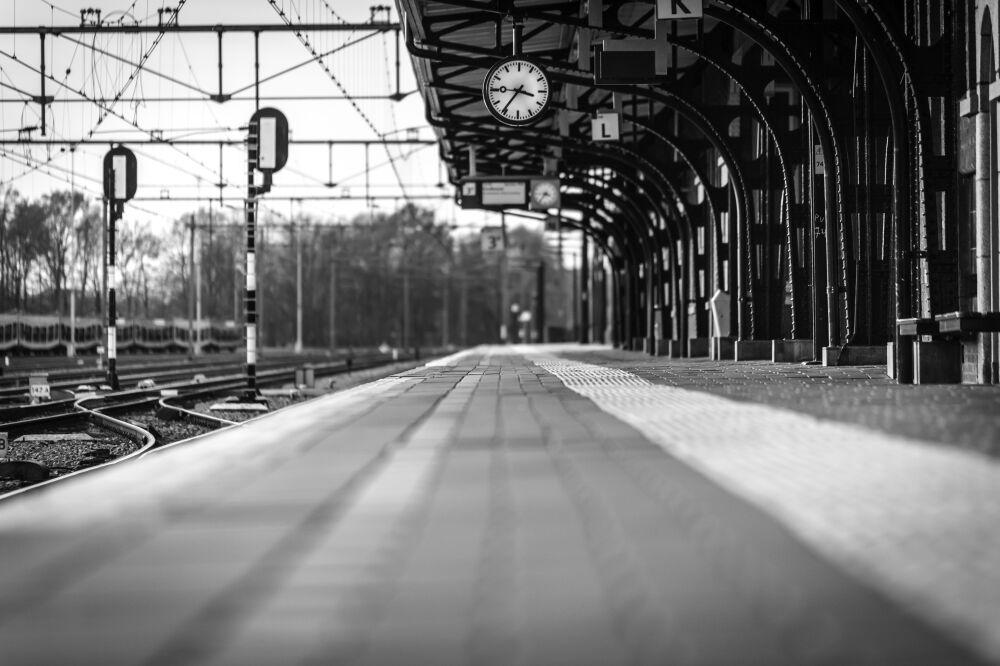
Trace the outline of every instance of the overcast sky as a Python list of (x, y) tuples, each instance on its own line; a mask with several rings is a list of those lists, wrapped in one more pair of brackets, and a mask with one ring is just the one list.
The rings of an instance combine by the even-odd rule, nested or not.
[[(218, 91), (218, 44), (216, 34), (166, 34), (158, 41), (155, 33), (140, 35), (67, 35), (46, 39), (46, 69), (55, 80), (46, 81), (46, 94), (56, 96), (47, 116), (47, 139), (148, 139), (147, 129), (168, 138), (243, 139), (245, 126), (254, 109), (253, 36), (248, 33), (226, 33), (223, 39), (223, 91), (242, 98), (220, 104), (210, 101), (160, 102), (154, 98), (203, 98)], [(320, 54), (343, 45), (342, 50), (322, 60), (337, 82), (316, 61), (267, 81), (270, 76), (313, 57), (307, 47), (292, 33), (263, 33), (260, 39), (261, 106), (275, 106), (286, 114), (294, 139), (376, 139), (380, 133), (402, 138), (409, 136), (434, 137), (425, 122), (423, 100), (414, 92), (399, 102), (378, 99), (303, 101), (265, 99), (281, 95), (380, 96), (395, 92), (395, 33), (306, 33), (310, 45)], [(164, 222), (208, 202), (181, 201), (185, 197), (216, 197), (221, 173), (228, 205), (240, 207), (246, 184), (246, 152), (239, 146), (225, 147), (220, 158), (218, 146), (180, 146), (132, 145), (139, 161), (139, 199), (128, 207), (126, 217)], [(349, 217), (366, 210), (365, 201), (338, 198), (345, 194), (365, 195), (365, 148), (334, 145), (331, 158), (328, 147), (293, 145), (287, 167), (277, 175), (267, 207), (281, 214), (302, 211), (325, 217)], [(452, 187), (437, 187), (444, 175), (435, 146), (389, 146), (398, 170), (390, 169), (385, 147), (373, 144), (368, 151), (370, 192), (395, 198), (377, 200), (380, 209), (391, 209), (403, 201), (403, 190), (411, 196), (448, 194), (447, 201), (421, 201), (439, 210), (439, 216), (465, 226), (496, 223), (495, 216), (480, 212), (457, 212), (451, 201)], [(109, 146), (35, 147), (0, 145), (0, 179), (30, 198), (72, 184), (98, 198), (101, 161)], [(0, 36), (0, 138), (16, 140), (24, 128), (41, 125), (39, 104), (20, 100), (40, 92), (40, 47), (37, 35)], [(0, 22), (8, 26), (80, 25), (80, 9), (99, 5), (103, 17), (156, 23), (158, 7), (179, 5), (180, 0), (51, 0), (19, 0), (0, 4)], [(181, 24), (280, 23), (282, 19), (268, 0), (187, 0), (180, 12)], [(328, 21), (332, 10), (346, 22), (368, 22), (370, 3), (353, 0), (274, 0), (279, 9), (308, 23)], [(404, 45), (400, 90), (415, 91), (416, 84)], [(89, 97), (120, 98), (117, 103), (79, 103), (81, 90)], [(144, 70), (126, 85), (143, 56), (148, 53)], [(305, 197), (339, 197), (329, 202)], [(303, 198), (300, 202), (281, 201), (284, 197)], [(38, 128), (29, 135), (42, 139)]]

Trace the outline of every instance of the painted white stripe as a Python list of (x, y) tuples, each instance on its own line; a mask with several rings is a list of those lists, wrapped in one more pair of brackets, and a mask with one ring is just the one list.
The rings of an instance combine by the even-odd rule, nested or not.
[(110, 359), (115, 359), (117, 355), (117, 335), (116, 326), (111, 325), (107, 327), (107, 357)]
[(246, 252), (246, 261), (247, 265), (246, 270), (246, 286), (248, 290), (255, 291), (257, 287), (256, 274), (255, 252)]
[(483, 352), (481, 347), (471, 348), (472, 349), (463, 350), (441, 358), (432, 360), (426, 363), (426, 367), (454, 366), (461, 360), (471, 355)]
[(257, 337), (256, 324), (247, 324), (247, 353), (246, 358), (248, 364), (255, 364), (257, 360)]
[(1000, 492), (1000, 464), (975, 453), (898, 437), (764, 405), (733, 401), (704, 393), (653, 384), (622, 370), (569, 361), (523, 346), (519, 351), (607, 412), (628, 423), (670, 453), (687, 462), (727, 488), (775, 516), (823, 554), (914, 611), (945, 626), (994, 659), (1000, 659)]

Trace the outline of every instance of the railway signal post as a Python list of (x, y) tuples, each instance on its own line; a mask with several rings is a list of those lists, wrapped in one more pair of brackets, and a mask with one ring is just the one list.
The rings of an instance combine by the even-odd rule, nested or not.
[[(275, 108), (263, 108), (256, 111), (251, 117), (248, 130), (248, 184), (246, 204), (246, 285), (245, 308), (246, 342), (246, 398), (255, 399), (258, 394), (256, 384), (257, 332), (255, 237), (257, 206), (257, 198), (270, 191), (273, 173), (281, 169), (288, 160), (288, 125), (286, 117)], [(256, 171), (262, 173), (261, 184), (256, 183)]]
[(106, 153), (103, 164), (103, 185), (104, 203), (108, 212), (107, 237), (107, 305), (108, 311), (107, 334), (107, 382), (115, 391), (120, 388), (116, 365), (117, 346), (116, 323), (117, 319), (116, 304), (116, 224), (123, 216), (125, 202), (134, 197), (137, 187), (137, 163), (134, 152), (119, 144)]

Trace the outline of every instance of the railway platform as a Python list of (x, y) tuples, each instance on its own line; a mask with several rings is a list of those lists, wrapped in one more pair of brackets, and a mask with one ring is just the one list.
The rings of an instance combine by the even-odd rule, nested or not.
[(951, 666), (1000, 663), (1000, 421), (996, 386), (899, 386), (884, 378), (884, 367), (838, 368), (651, 358), (607, 348), (568, 346), (481, 347), (152, 453), (138, 461), (0, 504), (0, 663), (9, 664), (474, 664), (866, 665)]

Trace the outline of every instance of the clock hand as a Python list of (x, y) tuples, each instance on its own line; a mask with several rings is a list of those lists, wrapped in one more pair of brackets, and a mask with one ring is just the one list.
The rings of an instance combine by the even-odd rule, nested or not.
[(517, 94), (523, 92), (523, 85), (518, 88), (514, 90), (511, 97), (501, 111), (501, 113), (505, 113), (512, 102), (516, 98)]

